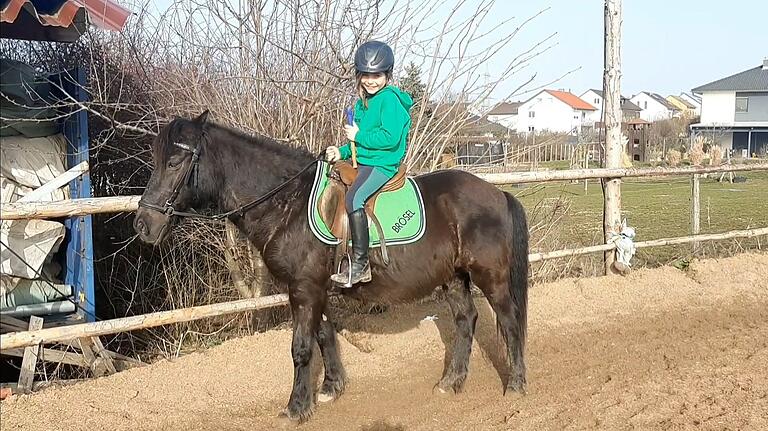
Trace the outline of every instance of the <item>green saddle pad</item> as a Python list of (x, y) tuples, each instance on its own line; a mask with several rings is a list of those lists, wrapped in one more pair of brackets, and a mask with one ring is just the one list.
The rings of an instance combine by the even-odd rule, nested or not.
[[(398, 190), (380, 193), (376, 201), (374, 213), (381, 225), (387, 245), (401, 245), (413, 243), (420, 239), (425, 231), (426, 223), (423, 200), (417, 184), (411, 177), (407, 177), (404, 185)], [(308, 218), (311, 230), (318, 239), (327, 245), (337, 245), (342, 241), (335, 237), (320, 215), (319, 204), (320, 197), (330, 181), (327, 175), (330, 165), (325, 162), (319, 161), (317, 167), (313, 186), (308, 205)], [(373, 247), (381, 243), (375, 224), (369, 222), (369, 231), (370, 243)]]

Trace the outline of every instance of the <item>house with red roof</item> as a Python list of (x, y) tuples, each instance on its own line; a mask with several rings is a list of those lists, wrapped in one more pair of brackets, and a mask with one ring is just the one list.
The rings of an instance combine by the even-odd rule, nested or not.
[(580, 134), (584, 126), (589, 124), (588, 118), (597, 108), (570, 92), (553, 90), (543, 90), (518, 106), (516, 129), (518, 133), (536, 133), (545, 131), (573, 135)]

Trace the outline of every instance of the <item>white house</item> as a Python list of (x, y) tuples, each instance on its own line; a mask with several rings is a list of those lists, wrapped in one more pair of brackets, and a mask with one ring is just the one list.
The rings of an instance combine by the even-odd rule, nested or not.
[(518, 109), (522, 102), (502, 102), (493, 107), (486, 115), (488, 121), (499, 124), (509, 129), (514, 129), (515, 131), (518, 117)]
[[(580, 96), (581, 99), (591, 104), (598, 109), (587, 115), (587, 121), (591, 124), (603, 122), (602, 116), (604, 103), (602, 90), (590, 89)], [(622, 112), (622, 121), (625, 122), (633, 118), (639, 118), (641, 110), (642, 109), (623, 96), (620, 96), (621, 103), (620, 108)]]
[(735, 157), (749, 157), (754, 154), (765, 158), (768, 151), (768, 59), (764, 59), (762, 65), (709, 83), (692, 89), (693, 94), (701, 95), (702, 102), (700, 123), (691, 125), (691, 133), (695, 135), (700, 134), (717, 142), (724, 149), (733, 149)]
[(656, 93), (648, 92), (640, 92), (632, 97), (630, 101), (641, 108), (640, 117), (641, 119), (652, 122), (659, 120), (669, 119), (678, 115), (681, 111), (663, 97)]
[(695, 109), (695, 115), (700, 117), (701, 111), (701, 98), (691, 94), (682, 92), (677, 97), (691, 104)]
[(530, 133), (548, 131), (575, 135), (581, 133), (582, 126), (589, 124), (587, 117), (598, 109), (570, 92), (551, 90), (543, 90), (537, 94), (521, 104), (518, 108), (518, 115), (516, 126), (517, 133)]

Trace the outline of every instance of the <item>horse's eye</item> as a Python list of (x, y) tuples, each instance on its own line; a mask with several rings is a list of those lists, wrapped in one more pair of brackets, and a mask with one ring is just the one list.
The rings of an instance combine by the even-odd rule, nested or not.
[(179, 167), (182, 163), (184, 159), (183, 157), (179, 157), (177, 158), (173, 158), (169, 160), (168, 164), (168, 168), (174, 169)]

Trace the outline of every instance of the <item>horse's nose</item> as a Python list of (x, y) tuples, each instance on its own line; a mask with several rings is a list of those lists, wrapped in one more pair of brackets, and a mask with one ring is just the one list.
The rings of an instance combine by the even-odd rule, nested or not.
[(149, 235), (149, 230), (146, 224), (141, 218), (137, 216), (134, 221), (134, 229), (140, 234), (145, 237)]

